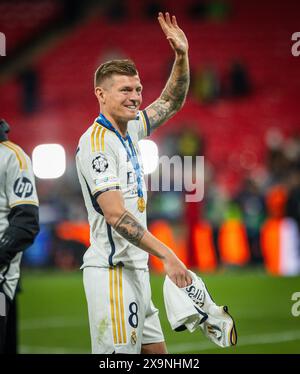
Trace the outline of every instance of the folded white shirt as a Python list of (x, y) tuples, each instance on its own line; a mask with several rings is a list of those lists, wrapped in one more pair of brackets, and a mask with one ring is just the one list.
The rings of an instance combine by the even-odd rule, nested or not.
[(204, 283), (201, 278), (191, 271), (189, 271), (193, 280), (192, 284), (184, 288), (180, 288), (166, 276), (163, 287), (164, 300), (167, 316), (172, 329), (177, 331), (181, 331), (187, 328), (191, 333), (200, 328), (205, 336), (220, 347), (227, 347), (237, 344), (237, 336), (234, 322), (232, 318), (228, 313), (228, 307), (216, 305), (206, 288)]
[(164, 300), (167, 316), (172, 329), (180, 331), (186, 328), (191, 332), (195, 331), (199, 325), (207, 316), (200, 308), (194, 305), (193, 300), (189, 297), (184, 288), (178, 288), (174, 282), (166, 275), (163, 288)]

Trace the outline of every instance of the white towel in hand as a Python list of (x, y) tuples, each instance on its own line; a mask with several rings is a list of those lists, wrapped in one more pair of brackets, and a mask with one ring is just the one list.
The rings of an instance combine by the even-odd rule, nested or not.
[(179, 288), (166, 275), (163, 288), (164, 300), (167, 316), (172, 329), (177, 331), (181, 331), (187, 328), (191, 333), (199, 328), (207, 338), (220, 347), (227, 347), (237, 344), (237, 335), (234, 322), (228, 311), (227, 307), (219, 306), (215, 304), (201, 278), (191, 271), (189, 271), (192, 277), (193, 281), (190, 285), (184, 288)]
[(192, 299), (188, 295), (184, 288), (178, 288), (174, 282), (166, 275), (163, 288), (164, 300), (167, 316), (172, 329), (175, 330), (182, 330), (186, 328), (191, 332), (195, 331), (199, 325), (207, 316), (203, 312), (200, 307), (194, 304)]

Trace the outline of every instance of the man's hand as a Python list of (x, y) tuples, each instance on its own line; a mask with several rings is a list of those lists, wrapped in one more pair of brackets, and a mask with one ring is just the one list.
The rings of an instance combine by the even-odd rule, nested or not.
[(192, 283), (192, 278), (186, 267), (178, 258), (174, 253), (171, 253), (163, 259), (163, 263), (165, 271), (168, 276), (177, 286), (181, 288), (186, 287)]
[(162, 29), (172, 48), (178, 56), (179, 55), (184, 55), (187, 53), (188, 49), (188, 42), (186, 37), (184, 33), (178, 26), (176, 19), (177, 18), (173, 15), (171, 20), (169, 13), (165, 13), (165, 17), (160, 11), (158, 18), (158, 20)]
[(172, 16), (172, 22), (169, 13), (164, 14), (160, 12), (158, 18), (161, 27), (175, 53), (175, 58), (172, 70), (169, 78), (159, 98), (157, 99), (145, 109), (150, 124), (151, 132), (163, 124), (181, 109), (185, 101), (189, 86), (190, 79), (189, 72), (188, 49), (188, 41), (183, 31), (178, 26), (175, 16)]

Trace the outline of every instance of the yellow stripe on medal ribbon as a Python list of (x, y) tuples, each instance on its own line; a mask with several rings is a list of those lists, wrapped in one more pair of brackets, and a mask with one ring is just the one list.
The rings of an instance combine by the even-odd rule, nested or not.
[(119, 307), (119, 300), (118, 279), (117, 268), (114, 268), (114, 293), (116, 308), (117, 329), (118, 335), (118, 342), (119, 344), (122, 343), (121, 328), (120, 314)]
[(119, 270), (119, 283), (120, 297), (121, 315), (122, 325), (123, 339), (123, 343), (127, 344), (127, 339), (125, 321), (124, 309), (123, 290), (122, 272), (122, 268), (120, 265)]
[(144, 133), (146, 137), (147, 135), (147, 127), (146, 120), (144, 116), (144, 114), (141, 110), (140, 114), (141, 112), (141, 117), (143, 122), (144, 128)]
[(109, 268), (109, 281), (110, 299), (110, 304), (111, 312), (112, 324), (113, 334), (114, 344), (118, 343), (117, 342), (116, 324), (115, 319), (114, 301), (114, 297), (113, 278), (113, 274), (114, 270), (113, 268)]
[(11, 141), (6, 141), (2, 143), (2, 144), (14, 152), (19, 162), (20, 168), (22, 170), (27, 169), (27, 164), (25, 159), (21, 152), (21, 149), (17, 147), (14, 143), (9, 142)]
[(135, 150), (136, 154), (138, 154), (137, 149), (137, 144), (136, 144), (133, 142), (132, 142), (134, 150)]

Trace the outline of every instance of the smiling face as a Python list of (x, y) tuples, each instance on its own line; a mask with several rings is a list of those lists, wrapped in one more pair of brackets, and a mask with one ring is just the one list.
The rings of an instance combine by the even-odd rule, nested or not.
[(95, 87), (95, 93), (101, 106), (101, 111), (105, 116), (109, 117), (118, 123), (125, 123), (136, 118), (139, 109), (142, 102), (142, 86), (138, 75), (130, 76), (117, 74), (113, 74), (112, 76), (107, 78), (102, 82), (100, 87)]

